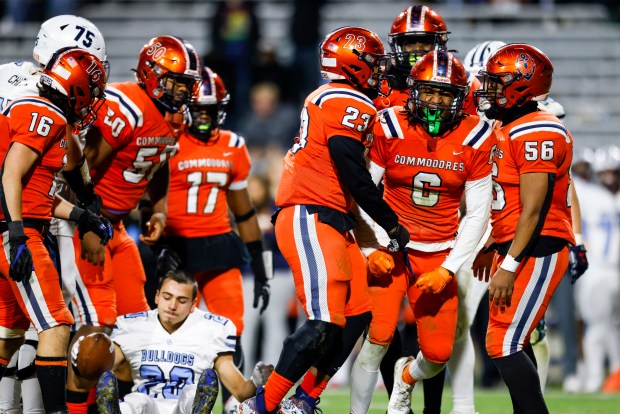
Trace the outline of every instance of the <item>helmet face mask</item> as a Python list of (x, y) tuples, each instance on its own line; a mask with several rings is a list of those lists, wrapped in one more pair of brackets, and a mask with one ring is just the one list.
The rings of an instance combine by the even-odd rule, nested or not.
[(544, 101), (548, 96), (551, 86), (553, 71), (553, 67), (547, 56), (540, 50), (532, 46), (524, 44), (510, 44), (500, 48), (489, 57), (485, 70), (480, 72), (483, 82), (482, 88), (474, 93), (474, 99), (479, 110), (484, 112), (489, 119), (500, 119), (506, 110), (515, 107), (519, 107), (530, 101)]
[(463, 104), (468, 92), (467, 75), (462, 65), (451, 53), (444, 51), (435, 51), (425, 55), (412, 69), (407, 79), (407, 83), (410, 89), (410, 95), (406, 105), (409, 116), (419, 122), (431, 136), (441, 135), (459, 122), (465, 116), (462, 110)]
[(413, 65), (427, 53), (433, 50), (447, 50), (447, 43), (449, 36), (446, 25), (442, 17), (428, 6), (415, 5), (405, 9), (393, 22), (388, 38), (391, 51), (391, 65), (404, 76), (408, 75)]
[(202, 80), (195, 98), (192, 102), (189, 107), (192, 122), (188, 130), (192, 136), (206, 143), (216, 132), (226, 119), (226, 108), (230, 100), (230, 97), (220, 76), (208, 67), (204, 67), (202, 73)]

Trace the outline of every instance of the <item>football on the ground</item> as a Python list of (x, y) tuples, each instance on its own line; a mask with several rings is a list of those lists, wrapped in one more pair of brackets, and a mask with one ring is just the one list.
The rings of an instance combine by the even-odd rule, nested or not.
[(110, 337), (107, 334), (100, 332), (90, 334), (83, 339), (79, 347), (79, 351), (77, 359), (77, 369), (80, 376), (90, 380), (98, 380), (102, 373), (112, 369), (115, 358), (115, 347)]

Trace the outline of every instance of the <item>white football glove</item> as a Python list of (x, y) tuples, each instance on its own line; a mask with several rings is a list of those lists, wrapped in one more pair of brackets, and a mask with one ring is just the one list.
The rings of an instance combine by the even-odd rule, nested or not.
[(71, 349), (71, 363), (74, 369), (77, 370), (77, 364), (79, 349), (80, 346), (85, 337), (84, 335), (81, 335), (78, 339), (73, 345)]
[(256, 388), (265, 385), (269, 377), (274, 370), (274, 366), (271, 364), (266, 364), (259, 360), (255, 365), (251, 379)]

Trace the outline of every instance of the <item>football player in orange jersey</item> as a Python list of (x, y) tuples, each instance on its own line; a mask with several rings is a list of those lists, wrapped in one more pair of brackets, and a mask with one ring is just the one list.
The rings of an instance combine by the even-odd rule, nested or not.
[[(240, 338), (244, 326), (243, 319), (244, 308), (242, 278), (240, 267), (249, 262), (255, 277), (253, 306), (257, 308), (262, 297), (261, 313), (268, 306), (270, 292), (267, 273), (264, 262), (262, 236), (247, 187), (251, 163), (244, 139), (231, 131), (220, 128), (226, 116), (226, 108), (230, 97), (220, 76), (207, 67), (203, 67), (202, 82), (196, 98), (190, 105), (192, 124), (179, 140), (179, 152), (170, 165), (170, 184), (168, 202), (168, 218), (166, 223), (164, 245), (179, 257), (180, 265), (170, 253), (162, 251), (159, 256), (160, 274), (166, 274), (169, 269), (177, 267), (193, 274), (209, 311), (225, 316), (235, 324), (237, 336), (228, 339), (236, 343), (234, 361), (240, 368), (243, 361)], [(239, 235), (232, 230), (229, 215), (229, 207), (234, 215)], [(222, 400), (227, 401), (230, 394), (226, 389)], [(210, 252), (206, 256), (195, 252)]]
[[(153, 206), (153, 213), (147, 223), (146, 234), (139, 237), (144, 244), (154, 244), (162, 234), (165, 225), (169, 171), (167, 161), (177, 150), (177, 142), (184, 124), (188, 105), (200, 82), (200, 61), (193, 47), (182, 39), (170, 36), (159, 36), (148, 41), (140, 52), (136, 72), (136, 82), (112, 83), (106, 89), (106, 102), (98, 111), (98, 118), (87, 132), (84, 152), (91, 170), (95, 191), (103, 198), (101, 213), (114, 224), (115, 234), (113, 241), (104, 249), (86, 259), (82, 258), (80, 243), (76, 239), (76, 259), (85, 289), (78, 287), (80, 298), (80, 319), (83, 324), (74, 339), (78, 340), (80, 336), (110, 328), (114, 325), (117, 315), (149, 310), (144, 291), (146, 278), (137, 246), (125, 230), (122, 221), (137, 204), (146, 191)], [(71, 412), (84, 412), (88, 389), (95, 385), (76, 377), (70, 367), (67, 384), (68, 394), (75, 403), (70, 404)], [(86, 236), (83, 243), (91, 243)]]
[(38, 96), (27, 96), (13, 100), (0, 117), (0, 128), (11, 141), (3, 141), (0, 154), (4, 160), (1, 172), (0, 195), (2, 209), (0, 225), (5, 245), (5, 255), (0, 255), (0, 310), (0, 324), (3, 332), (0, 350), (0, 371), (4, 371), (12, 353), (21, 345), (25, 329), (32, 323), (38, 332), (39, 340), (34, 366), (39, 381), (45, 412), (67, 412), (64, 389), (67, 371), (67, 348), (70, 326), (75, 322), (63, 299), (57, 270), (43, 240), (52, 216), (77, 222), (81, 239), (86, 232), (93, 232), (104, 246), (113, 235), (108, 222), (89, 211), (81, 209), (54, 195), (54, 176), (65, 164), (68, 148), (72, 151), (79, 147), (77, 141), (67, 139), (67, 127), (72, 125), (75, 131), (86, 128), (96, 117), (96, 108), (103, 103), (106, 74), (102, 63), (93, 55), (81, 49), (63, 48), (53, 55), (40, 76)]
[[(415, 5), (407, 8), (394, 19), (388, 36), (388, 40), (391, 51), (388, 69), (389, 84), (390, 92), (388, 96), (380, 96), (374, 101), (378, 110), (391, 107), (405, 105), (409, 97), (409, 88), (407, 84), (407, 79), (414, 64), (431, 50), (447, 50), (447, 43), (449, 36), (446, 23), (439, 13), (427, 6)], [(440, 411), (445, 371), (441, 371), (438, 375), (424, 380), (424, 410), (431, 414)], [(389, 397), (393, 387), (393, 368), (396, 360), (404, 354), (400, 334), (394, 336), (391, 344), (381, 363), (380, 369)], [(476, 114), (474, 105), (469, 103), (473, 101), (469, 93), (464, 107), (468, 113)], [(382, 86), (387, 89), (387, 82)], [(358, 366), (363, 359), (358, 361)]]
[[(409, 92), (406, 80), (413, 65), (430, 50), (447, 50), (447, 43), (449, 35), (445, 21), (438, 12), (427, 6), (415, 5), (407, 8), (394, 19), (388, 37), (388, 41), (391, 49), (390, 62), (387, 73), (391, 90), (388, 96), (381, 96), (374, 100), (378, 110), (394, 106), (404, 106), (409, 97)], [(471, 88), (463, 105), (465, 112), (473, 115), (477, 115), (471, 91), (478, 88), (479, 82), (474, 76), (469, 79)], [(387, 83), (382, 87), (386, 89)]]
[[(490, 125), (476, 116), (465, 114), (462, 107), (468, 90), (467, 75), (460, 61), (447, 51), (436, 50), (426, 54), (413, 66), (408, 79), (410, 97), (405, 107), (394, 107), (382, 111), (375, 126), (373, 144), (369, 154), (371, 174), (376, 183), (384, 179), (384, 197), (408, 228), (411, 235), (408, 254), (393, 256), (396, 264), (391, 276), (369, 279), (369, 290), (375, 306), (369, 332), (360, 352), (363, 361), (354, 368), (350, 411), (357, 413), (367, 411), (376, 380), (379, 364), (391, 341), (397, 324), (401, 301), (406, 294), (416, 321), (420, 350), (414, 362), (412, 357), (398, 359), (394, 373), (394, 383), (388, 413), (409, 414), (411, 390), (416, 381), (432, 377), (442, 371), (451, 353), (455, 334), (457, 314), (457, 290), (454, 275), (482, 237), (488, 220), (491, 201), (491, 157), (495, 136)], [(463, 196), (467, 199), (469, 215), (462, 232), (458, 233), (458, 207)], [(402, 380), (402, 368), (405, 363), (412, 368)]]
[(274, 219), (278, 246), (292, 269), (297, 295), (308, 317), (307, 321), (286, 339), (277, 365), (264, 388), (258, 391), (256, 397), (242, 404), (242, 413), (276, 413), (283, 398), (294, 384), (311, 368), (294, 397), (283, 402), (283, 409), (292, 405), (308, 412), (314, 408), (318, 396), (349, 353), (370, 318), (371, 305), (367, 294), (365, 261), (357, 243), (349, 231), (356, 225), (350, 214), (356, 202), (389, 234), (391, 249), (402, 250), (409, 239), (408, 231), (398, 223), (397, 216), (381, 197), (366, 168), (364, 157), (366, 135), (372, 128), (376, 111), (372, 99), (378, 95), (381, 75), (380, 65), (385, 49), (376, 34), (360, 27), (343, 27), (327, 35), (320, 46), (322, 76), (330, 82), (307, 96), (301, 115), (300, 136), (285, 158), (282, 175), (275, 202), (280, 209)]
[(538, 101), (546, 100), (551, 87), (553, 67), (547, 56), (541, 51), (527, 44), (509, 44), (492, 53), (483, 72), (483, 87), (475, 95), (478, 107), (490, 119), (496, 119), (502, 123), (498, 133), (498, 145), (493, 166), (492, 235), (486, 246), (495, 244), (497, 251), (494, 259), (492, 277), (489, 288), (490, 314), (486, 341), (487, 351), (496, 364), (510, 392), (515, 412), (540, 413), (548, 412), (541, 389), (534, 358), (531, 354), (530, 335), (543, 316), (553, 294), (568, 267), (569, 244), (575, 244), (572, 228), (569, 190), (573, 140), (566, 128), (554, 115), (538, 109)]
[[(462, 106), (468, 91), (467, 74), (461, 63), (449, 51), (435, 50), (422, 57), (413, 67), (408, 78), (410, 97), (405, 107), (393, 107), (380, 112), (373, 131), (373, 144), (369, 153), (371, 174), (376, 184), (384, 179), (384, 198), (396, 212), (411, 234), (407, 255), (394, 255), (395, 267), (390, 276), (369, 278), (369, 291), (375, 305), (369, 332), (360, 353), (364, 358), (364, 369), (354, 370), (351, 401), (351, 413), (367, 412), (375, 383), (380, 362), (395, 333), (401, 302), (406, 293), (416, 321), (420, 351), (416, 357), (402, 358), (396, 362), (394, 383), (388, 413), (408, 414), (410, 410), (410, 393), (416, 381), (434, 376), (442, 370), (451, 353), (457, 318), (457, 289), (454, 275), (479, 242), (488, 222), (491, 200), (491, 162), (495, 136), (490, 125), (476, 116), (464, 114)], [(468, 215), (462, 232), (458, 233), (458, 208), (463, 195), (468, 202)]]

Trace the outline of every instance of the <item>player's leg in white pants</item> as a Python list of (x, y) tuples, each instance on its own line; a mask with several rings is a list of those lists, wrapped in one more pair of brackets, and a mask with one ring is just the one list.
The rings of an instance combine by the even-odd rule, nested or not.
[(618, 295), (620, 282), (618, 272), (614, 269), (609, 269), (592, 263), (584, 277), (580, 278), (576, 284), (577, 292), (577, 302), (586, 326), (584, 337), (584, 359), (585, 377), (584, 392), (595, 392), (599, 390), (605, 378), (605, 359), (608, 358), (613, 363), (617, 364), (620, 351), (620, 341), (617, 336), (617, 325), (613, 322), (618, 318), (614, 314), (618, 306)]
[[(133, 392), (128, 394), (124, 397), (124, 401), (120, 403), (120, 408), (121, 414), (170, 414), (177, 413), (178, 407), (177, 400), (169, 399), (155, 399), (141, 393)], [(187, 413), (191, 412), (191, 401), (193, 401), (193, 393), (190, 402), (190, 411)], [(195, 394), (195, 385), (193, 385), (194, 392)]]
[[(244, 371), (246, 377), (250, 376), (257, 361), (255, 357), (258, 340), (258, 331), (260, 320), (260, 316), (259, 309), (253, 308), (254, 282), (253, 276), (245, 274), (243, 278), (244, 315), (243, 318), (244, 323), (243, 334), (241, 337), (241, 342), (245, 360)], [(280, 306), (270, 306), (276, 303), (270, 301), (270, 305), (267, 309), (266, 312), (271, 308), (277, 308), (282, 310)]]
[(361, 348), (353, 365), (351, 372), (350, 409), (350, 414), (366, 414), (371, 404), (372, 398), (379, 374), (381, 362), (388, 349), (388, 345), (373, 344), (365, 337)]
[[(261, 317), (263, 324), (264, 341), (261, 356), (262, 361), (266, 363), (277, 364), (284, 340), (289, 336), (288, 327), (288, 317), (287, 306), (292, 296), (295, 295), (295, 288), (291, 270), (274, 270), (274, 277), (270, 282), (271, 290), (270, 303), (279, 305), (277, 306), (268, 306)], [(254, 364), (248, 364), (250, 370), (254, 368)]]
[[(544, 392), (548, 375), (548, 371), (550, 360), (549, 342), (545, 332), (540, 330), (546, 330), (544, 319), (542, 321), (542, 326), (537, 327), (531, 334), (531, 339), (532, 349), (536, 358), (537, 370), (541, 386), (541, 390)], [(543, 339), (539, 339), (541, 335)]]
[[(0, 382), (0, 414), (21, 414), (20, 399), (20, 389), (17, 381), (14, 375), (6, 376), (6, 373)], [(14, 353), (7, 367), (7, 370), (12, 370), (16, 369), (19, 354), (19, 350)]]
[[(452, 354), (447, 364), (452, 386), (453, 407), (452, 414), (475, 414), (474, 399), (474, 383), (475, 351), (470, 331), (476, 313), (481, 300), (488, 288), (488, 282), (478, 280), (473, 274), (472, 265), (478, 250), (462, 266), (457, 273), (459, 304), (456, 334)], [(482, 241), (489, 237), (487, 233)], [(483, 247), (479, 244), (478, 248)]]
[[(474, 277), (471, 268), (471, 262), (467, 262), (457, 274), (457, 279), (459, 286), (459, 313), (457, 321), (457, 332), (452, 354), (447, 364), (452, 386), (453, 407), (452, 414), (475, 414), (474, 401), (474, 384), (475, 350), (471, 336), (470, 329), (481, 299), (488, 288), (488, 283), (480, 281)], [(461, 286), (467, 287), (463, 297), (461, 297), (463, 290)]]
[(21, 391), (24, 414), (42, 414), (45, 412), (41, 392), (40, 385), (34, 370), (34, 360), (36, 356), (36, 348), (38, 340), (38, 335), (32, 326), (25, 334), (26, 343), (21, 346), (19, 351), (17, 377), (21, 379)]

